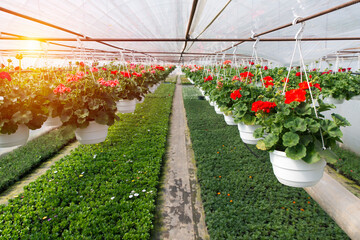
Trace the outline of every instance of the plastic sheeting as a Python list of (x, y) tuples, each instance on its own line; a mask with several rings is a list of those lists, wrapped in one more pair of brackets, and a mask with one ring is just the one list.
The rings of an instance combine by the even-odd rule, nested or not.
[[(92, 38), (185, 38), (193, 1), (189, 0), (81, 0), (74, 1), (66, 0), (61, 1), (53, 0), (2, 0), (0, 6), (13, 11), (48, 22)], [(190, 38), (218, 38), (222, 39), (233, 38), (248, 38), (254, 33), (260, 33), (291, 22), (296, 16), (306, 17), (339, 5), (349, 1), (341, 0), (279, 0), (275, 1), (257, 0), (199, 0), (190, 30)], [(345, 8), (319, 17), (306, 22), (303, 37), (360, 37), (360, 3)], [(0, 11), (1, 32), (5, 32), (32, 37), (57, 38), (75, 38), (75, 35), (34, 22)], [(261, 42), (261, 38), (293, 38), (300, 27), (300, 23), (287, 28), (261, 36), (257, 55), (288, 66), (295, 42)], [(359, 46), (360, 41), (321, 41), (317, 42), (303, 42), (302, 47), (306, 63), (342, 49)], [(184, 47), (184, 42), (107, 42), (112, 45), (142, 52), (174, 52), (181, 53)], [(236, 42), (188, 42), (185, 52), (206, 53), (213, 53), (230, 47)], [(0, 40), (1, 49), (21, 49), (28, 48), (26, 41), (10, 41)], [(82, 42), (82, 47), (113, 51), (120, 51), (116, 49), (97, 42)], [(239, 45), (236, 49), (236, 53), (252, 55), (253, 42), (246, 42)], [(180, 54), (156, 56), (165, 61), (178, 61)], [(63, 42), (63, 44), (79, 47), (79, 42)], [(196, 60), (200, 58), (186, 56), (185, 61)], [(49, 49), (60, 49), (56, 46), (49, 45)], [(235, 49), (230, 49), (225, 53), (233, 53)], [(295, 58), (295, 63), (299, 61), (298, 54)], [(36, 48), (34, 43), (31, 49)]]

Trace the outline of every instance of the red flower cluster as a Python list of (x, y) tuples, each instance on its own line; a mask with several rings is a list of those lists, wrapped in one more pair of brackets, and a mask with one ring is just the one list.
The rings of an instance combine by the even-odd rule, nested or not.
[(307, 81), (303, 81), (305, 82), (302, 82), (298, 84), (300, 88), (301, 89), (305, 90), (309, 89), (309, 86), (310, 85), (311, 88), (313, 86), (312, 83), (311, 84), (310, 82), (308, 86), (308, 82)]
[(214, 79), (213, 78), (210, 74), (209, 76), (205, 78), (204, 76), (204, 82), (210, 81)]
[(263, 67), (264, 70), (268, 70), (268, 67), (266, 66)]
[(217, 81), (217, 87), (215, 88), (219, 89), (223, 87), (223, 83), (219, 81)]
[(320, 89), (318, 90), (322, 91), (322, 88), (321, 88), (319, 83), (315, 83), (317, 84), (314, 84), (314, 87)]
[(132, 74), (137, 77), (142, 77), (142, 74), (135, 72)]
[(232, 79), (232, 81), (239, 80), (241, 79), (237, 76), (234, 76)]
[(260, 110), (266, 113), (269, 113), (271, 109), (276, 107), (276, 103), (267, 101), (257, 101), (252, 104), (252, 107), (251, 111), (256, 112), (260, 111)]
[(241, 78), (243, 79), (248, 78), (250, 81), (251, 79), (254, 75), (250, 72), (249, 71), (247, 72), (240, 73)]
[(225, 65), (227, 65), (233, 62), (231, 60), (227, 60), (222, 63)]
[(103, 71), (107, 71), (107, 68), (102, 68)]
[(297, 76), (301, 76), (303, 74), (301, 72), (297, 72), (296, 75)]
[(120, 74), (122, 75), (126, 78), (131, 78), (131, 74), (128, 72), (121, 71)]
[(119, 83), (119, 82), (117, 79), (113, 80), (105, 81), (103, 78), (99, 78), (98, 80), (99, 84), (104, 85), (102, 86), (114, 87), (118, 85)]
[(156, 69), (161, 71), (165, 71), (165, 68), (162, 66), (156, 66)]
[(250, 61), (249, 62), (250, 65), (254, 65), (254, 62)]
[(52, 91), (56, 94), (60, 93), (61, 94), (66, 92), (70, 92), (72, 90), (68, 87), (66, 87), (62, 84), (59, 85)]
[(9, 73), (7, 72), (0, 72), (0, 79), (8, 79), (6, 80), (11, 81), (11, 77)]
[(273, 79), (271, 76), (267, 76), (262, 79), (264, 82), (265, 87), (268, 88), (270, 86), (274, 86)]
[(67, 77), (67, 82), (77, 82), (82, 78), (84, 77), (85, 73), (80, 71), (78, 72), (74, 75), (70, 74), (67, 75), (68, 79)]
[(285, 77), (282, 81), (281, 79), (281, 82), (284, 82), (288, 83), (289, 81), (289, 79)]
[(14, 70), (17, 71), (21, 70), (21, 69), (18, 65), (17, 68), (16, 66)]
[(338, 69), (338, 72), (345, 72), (347, 70), (345, 68), (342, 68)]
[(78, 64), (82, 67), (84, 67), (85, 66), (84, 62), (81, 62)]
[(236, 98), (241, 98), (242, 96), (240, 92), (241, 88), (237, 89), (239, 90), (235, 90), (231, 93), (230, 97), (234, 100), (238, 99)]
[(119, 72), (116, 70), (115, 71), (111, 71), (111, 74), (115, 75)]
[(306, 99), (306, 91), (302, 89), (293, 89), (286, 92), (285, 93), (285, 104), (290, 104), (290, 103), (295, 101), (298, 102), (304, 102)]
[(2, 64), (1, 63), (0, 68), (5, 68), (5, 66), (6, 65)]
[(98, 68), (94, 67), (89, 70), (92, 72), (98, 72)]
[(332, 73), (332, 70), (328, 70), (327, 72), (322, 72), (322, 74), (320, 75), (328, 74)]

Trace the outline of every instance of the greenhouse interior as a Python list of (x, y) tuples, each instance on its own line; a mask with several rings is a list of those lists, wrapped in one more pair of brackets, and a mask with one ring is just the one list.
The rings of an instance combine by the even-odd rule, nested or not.
[(360, 239), (360, 0), (278, 0), (274, 1), (254, 0), (64, 0), (1, 0), (0, 8), (0, 239), (168, 239), (172, 240), (243, 239)]

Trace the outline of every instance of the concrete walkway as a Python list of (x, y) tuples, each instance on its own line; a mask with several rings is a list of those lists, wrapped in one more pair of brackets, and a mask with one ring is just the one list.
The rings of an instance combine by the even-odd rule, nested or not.
[(160, 196), (158, 201), (157, 220), (153, 236), (153, 239), (167, 240), (166, 239), (176, 240), (209, 239), (204, 219), (205, 219), (203, 208), (200, 196), (200, 189), (196, 177), (196, 166), (194, 160), (194, 154), (192, 150), (186, 118), (182, 94), (182, 88), (180, 80), (180, 76), (178, 76), (173, 102), (169, 143), (167, 158), (164, 169), (164, 179), (160, 191)]

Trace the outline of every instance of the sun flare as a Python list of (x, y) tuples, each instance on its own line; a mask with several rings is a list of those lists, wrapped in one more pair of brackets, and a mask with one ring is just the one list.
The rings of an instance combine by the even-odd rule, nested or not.
[(39, 50), (41, 49), (40, 44), (40, 42), (39, 41), (31, 40), (26, 40), (24, 44), (24, 49), (29, 50)]

